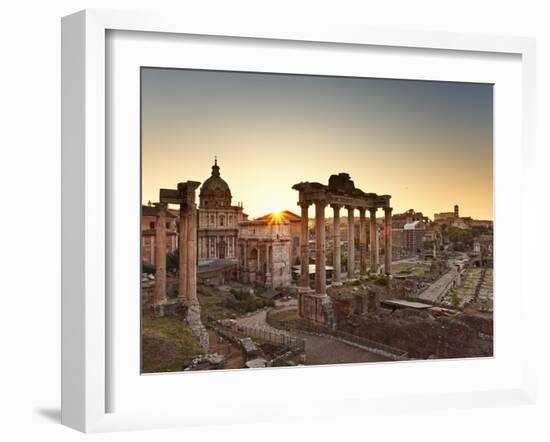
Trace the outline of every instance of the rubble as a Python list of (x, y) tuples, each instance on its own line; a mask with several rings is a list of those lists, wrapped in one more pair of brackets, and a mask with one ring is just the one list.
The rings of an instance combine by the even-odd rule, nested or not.
[(266, 367), (267, 363), (267, 361), (265, 359), (261, 358), (255, 358), (257, 359), (253, 359), (246, 362), (245, 365), (248, 368), (262, 368)]
[(191, 362), (191, 363), (184, 371), (204, 370), (209, 369), (223, 369), (225, 362), (225, 358), (217, 353), (212, 353), (214, 354), (209, 354), (195, 358)]

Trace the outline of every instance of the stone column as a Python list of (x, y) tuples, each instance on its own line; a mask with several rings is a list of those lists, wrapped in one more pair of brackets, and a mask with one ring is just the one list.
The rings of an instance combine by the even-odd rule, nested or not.
[(370, 244), (369, 248), (370, 254), (370, 265), (371, 273), (377, 273), (378, 263), (378, 258), (377, 235), (376, 215), (377, 207), (373, 208), (369, 208), (370, 218)]
[(268, 244), (266, 244), (265, 247), (265, 266), (266, 270), (265, 277), (265, 285), (269, 287), (273, 286), (272, 285), (272, 275), (270, 265), (270, 261), (269, 257), (270, 253), (269, 252), (270, 248)]
[(259, 242), (256, 242), (256, 252), (257, 250), (256, 257), (256, 280), (258, 280), (260, 276), (261, 272), (261, 246)]
[(197, 225), (197, 212), (194, 200), (194, 193), (193, 191), (192, 201), (189, 201), (188, 218), (187, 228), (188, 226), (187, 240), (188, 244), (187, 249), (187, 274), (188, 272), (187, 281), (187, 305), (194, 305), (198, 304), (197, 291), (196, 292), (197, 280), (197, 236), (198, 232)]
[(316, 201), (315, 204), (316, 249), (315, 276), (315, 291), (317, 295), (326, 295), (326, 262), (325, 245), (326, 241), (325, 224), (325, 212), (326, 203), (323, 201)]
[(391, 274), (392, 256), (392, 207), (387, 207), (383, 209), (385, 214), (384, 237), (385, 259), (384, 268), (385, 274), (389, 275)]
[(157, 215), (155, 229), (155, 235), (156, 239), (155, 244), (155, 275), (154, 298), (154, 306), (160, 306), (166, 303), (166, 216), (167, 204), (161, 203), (156, 204), (157, 210)]
[(244, 269), (247, 273), (249, 268), (248, 257), (248, 244), (247, 240), (244, 240), (243, 254), (244, 262), (243, 264), (244, 268)]
[(308, 247), (309, 235), (308, 225), (309, 219), (308, 211), (309, 207), (309, 203), (300, 203), (301, 211), (301, 225), (300, 248), (300, 264), (301, 268), (300, 277), (300, 291), (305, 293), (309, 292), (309, 251)]
[(365, 214), (365, 208), (359, 208), (360, 218), (360, 236), (359, 240), (360, 260), (360, 276), (366, 276), (367, 272), (366, 252), (367, 250), (367, 224)]
[(188, 295), (188, 230), (189, 218), (187, 206), (181, 203), (180, 208), (179, 242), (179, 250), (178, 287), (178, 300), (183, 303), (187, 303)]
[(354, 208), (349, 206), (345, 206), (348, 212), (348, 248), (347, 265), (348, 271), (347, 275), (348, 279), (354, 278), (355, 274), (355, 235), (354, 212)]
[(340, 210), (341, 206), (337, 205), (330, 205), (333, 209), (333, 266), (334, 268), (332, 281), (333, 285), (341, 285), (341, 243), (340, 220)]

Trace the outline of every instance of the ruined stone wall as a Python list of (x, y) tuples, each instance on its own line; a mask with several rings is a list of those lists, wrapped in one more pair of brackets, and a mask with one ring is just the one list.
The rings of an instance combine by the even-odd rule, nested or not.
[(462, 315), (455, 317), (434, 317), (426, 312), (420, 312), (413, 310), (398, 310), (393, 313), (378, 314), (369, 316), (352, 314), (344, 322), (341, 315), (336, 329), (361, 336), (408, 352), (410, 358), (450, 358), (492, 356), (493, 352), (492, 327), (492, 319)]

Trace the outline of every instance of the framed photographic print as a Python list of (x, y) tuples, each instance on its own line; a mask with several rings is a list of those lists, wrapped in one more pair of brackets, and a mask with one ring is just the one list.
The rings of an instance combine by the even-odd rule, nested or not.
[(63, 423), (83, 431), (147, 428), (346, 414), (367, 414), (374, 410), (459, 407), (531, 402), (535, 379), (532, 359), (534, 324), (520, 313), (536, 294), (527, 273), (534, 205), (529, 204), (530, 179), (522, 168), (531, 156), (534, 45), (530, 39), (343, 28), (319, 29), (309, 25), (299, 29), (233, 24), (222, 27), (205, 22), (180, 23), (170, 18), (86, 10), (63, 19)]

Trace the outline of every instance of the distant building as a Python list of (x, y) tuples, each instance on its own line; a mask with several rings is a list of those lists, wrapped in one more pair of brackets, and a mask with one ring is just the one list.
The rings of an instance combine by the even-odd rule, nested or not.
[(425, 234), (426, 234), (426, 223), (422, 220), (418, 220), (406, 223), (401, 227), (396, 228), (392, 227), (392, 231), (393, 253), (395, 257), (405, 256), (422, 252)]
[(394, 258), (404, 257), (419, 253), (422, 249), (426, 233), (431, 231), (430, 227), (432, 224), (431, 220), (421, 212), (417, 212), (412, 209), (410, 209), (405, 212), (392, 215), (392, 250)]
[(469, 224), (470, 224), (470, 227), (478, 227), (493, 228), (493, 221), (489, 220), (478, 220), (472, 219)]
[(398, 214), (392, 214), (392, 228), (403, 228), (404, 225), (416, 221), (423, 221), (424, 224), (427, 225), (431, 223), (431, 220), (426, 216), (424, 216), (422, 212), (416, 212), (412, 209), (410, 209), (405, 212)]
[(453, 227), (465, 230), (470, 228), (470, 224), (471, 218), (456, 218), (451, 221), (449, 225)]
[(442, 223), (450, 225), (453, 221), (459, 218), (459, 206), (455, 204), (453, 212), (447, 212), (435, 213), (434, 216), (434, 222), (437, 223)]
[(473, 263), (475, 266), (488, 267), (492, 267), (493, 263), (493, 234), (484, 234), (477, 236), (473, 243)]
[(462, 229), (467, 229), (478, 226), (490, 228), (494, 227), (493, 226), (493, 222), (489, 220), (480, 220), (472, 219), (472, 217), (459, 217), (459, 206), (455, 204), (453, 212), (443, 212), (434, 214), (434, 223)]
[[(157, 208), (149, 203), (149, 205), (143, 205), (141, 212), (141, 235), (142, 239), (141, 244), (141, 252), (142, 260), (147, 263), (153, 265), (155, 264), (155, 231), (157, 219)], [(167, 253), (175, 251), (178, 246), (177, 223), (177, 217), (170, 211), (168, 211), (166, 217), (166, 245)]]
[(211, 176), (205, 180), (200, 189), (199, 198), (200, 202), (198, 213), (199, 220), (198, 235), (198, 256), (199, 262), (221, 259), (237, 259), (237, 252), (238, 226), (240, 222), (247, 219), (247, 215), (243, 211), (243, 204), (232, 205), (232, 196), (228, 184), (220, 177), (220, 169), (216, 159), (212, 169)]

